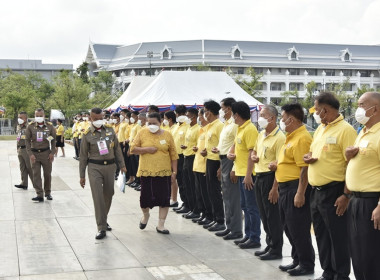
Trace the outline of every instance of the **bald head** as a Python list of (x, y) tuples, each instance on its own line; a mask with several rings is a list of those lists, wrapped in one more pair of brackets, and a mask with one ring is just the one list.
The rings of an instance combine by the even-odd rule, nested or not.
[(368, 108), (372, 106), (379, 105), (380, 103), (380, 93), (376, 92), (366, 92), (359, 98), (358, 103), (359, 107)]

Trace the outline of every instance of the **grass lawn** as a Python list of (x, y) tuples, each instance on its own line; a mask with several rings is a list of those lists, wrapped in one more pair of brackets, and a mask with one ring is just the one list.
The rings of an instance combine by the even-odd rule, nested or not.
[(16, 137), (18, 136), (14, 135), (0, 135), (0, 140), (16, 140)]

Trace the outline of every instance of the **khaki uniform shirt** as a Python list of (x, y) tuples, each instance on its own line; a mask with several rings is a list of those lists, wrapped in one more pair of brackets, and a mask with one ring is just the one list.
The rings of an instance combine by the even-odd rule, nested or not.
[[(110, 160), (115, 159), (121, 168), (125, 167), (125, 165), (121, 149), (116, 135), (112, 127), (107, 125), (100, 128), (100, 130), (96, 130), (92, 124), (83, 135), (80, 150), (80, 165), (79, 163), (80, 178), (85, 178), (85, 173), (86, 167), (88, 163), (88, 159), (97, 160)], [(108, 153), (101, 156), (97, 142), (101, 140), (105, 140), (107, 145)]]
[(20, 125), (17, 126), (17, 149), (22, 146), (26, 146), (25, 141), (26, 143), (26, 134), (25, 136), (27, 126), (24, 122), (24, 124)]
[(28, 155), (31, 156), (32, 154), (32, 149), (43, 149), (50, 148), (51, 154), (55, 154), (56, 142), (56, 131), (54, 127), (51, 122), (46, 122), (40, 127), (37, 122), (31, 122), (27, 127), (25, 132), (26, 138), (25, 142)]

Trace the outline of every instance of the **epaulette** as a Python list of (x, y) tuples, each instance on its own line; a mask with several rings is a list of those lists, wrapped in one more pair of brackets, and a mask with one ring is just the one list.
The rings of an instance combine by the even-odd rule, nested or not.
[(36, 122), (32, 121), (27, 124), (30, 125), (31, 125), (35, 123)]
[(88, 133), (90, 130), (90, 128), (87, 128), (86, 131), (83, 132), (84, 135), (88, 134)]
[(52, 125), (52, 123), (50, 122), (46, 122), (47, 124)]
[(104, 124), (105, 127), (113, 128), (113, 125), (111, 124)]

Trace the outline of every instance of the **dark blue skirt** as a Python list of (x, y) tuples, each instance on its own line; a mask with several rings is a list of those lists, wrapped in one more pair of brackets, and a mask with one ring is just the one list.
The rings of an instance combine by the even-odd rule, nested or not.
[(140, 206), (142, 208), (151, 208), (151, 209), (155, 206), (166, 207), (170, 207), (171, 185), (171, 176), (166, 176), (162, 177), (140, 177), (141, 183)]

